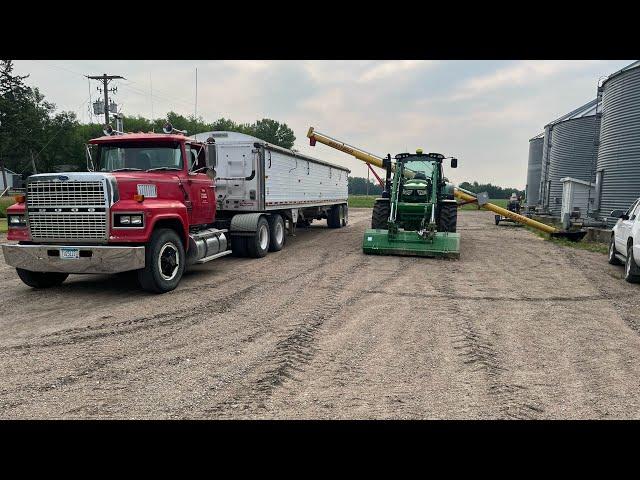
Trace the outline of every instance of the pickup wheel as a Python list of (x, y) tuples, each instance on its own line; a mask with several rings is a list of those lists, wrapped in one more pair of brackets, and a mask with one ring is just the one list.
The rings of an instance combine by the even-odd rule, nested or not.
[(613, 234), (611, 237), (608, 254), (608, 263), (612, 265), (621, 265), (622, 263), (616, 256), (617, 251), (615, 245), (615, 238)]
[(69, 275), (65, 273), (51, 272), (35, 272), (26, 270), (19, 268), (15, 268), (20, 279), (27, 285), (33, 288), (48, 288), (62, 284)]
[(275, 252), (282, 250), (286, 242), (286, 239), (284, 223), (282, 216), (278, 214), (275, 214), (268, 217), (269, 229), (270, 233), (269, 246), (269, 251)]
[(627, 248), (627, 253), (625, 265), (625, 273), (624, 277), (627, 282), (632, 283), (640, 283), (640, 268), (636, 263), (633, 253), (633, 247), (631, 243)]
[(183, 274), (185, 267), (185, 256), (184, 247), (180, 238), (174, 230), (170, 229), (158, 229), (153, 232), (151, 239), (145, 250), (145, 267), (138, 271), (138, 279), (143, 289), (151, 292), (160, 293), (164, 293), (172, 290), (176, 288)]
[(269, 224), (266, 218), (263, 215), (258, 221), (256, 231), (254, 235), (246, 238), (247, 244), (247, 251), (250, 257), (255, 258), (262, 258), (268, 254), (270, 243), (270, 233)]

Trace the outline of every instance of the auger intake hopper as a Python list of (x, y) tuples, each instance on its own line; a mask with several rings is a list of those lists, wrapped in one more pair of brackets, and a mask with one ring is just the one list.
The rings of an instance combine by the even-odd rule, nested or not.
[(437, 232), (431, 240), (427, 240), (423, 238), (415, 231), (408, 231), (400, 230), (391, 237), (388, 230), (378, 229), (366, 229), (363, 240), (363, 253), (367, 254), (388, 255), (432, 257), (459, 258), (460, 252), (459, 246), (460, 242), (460, 235), (457, 233), (443, 232)]

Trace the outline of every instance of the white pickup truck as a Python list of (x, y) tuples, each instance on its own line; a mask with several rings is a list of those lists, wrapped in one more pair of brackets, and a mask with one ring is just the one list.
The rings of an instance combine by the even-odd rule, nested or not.
[(609, 263), (615, 265), (625, 264), (624, 277), (627, 282), (634, 283), (640, 283), (640, 198), (638, 198), (625, 213), (623, 210), (615, 210), (611, 212), (610, 217), (619, 219), (613, 228), (609, 248)]

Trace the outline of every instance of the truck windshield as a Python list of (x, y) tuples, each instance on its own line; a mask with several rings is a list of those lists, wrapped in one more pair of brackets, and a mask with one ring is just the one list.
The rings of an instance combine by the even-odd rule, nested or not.
[(135, 170), (147, 171), (152, 169), (159, 170), (183, 170), (183, 159), (180, 144), (176, 142), (123, 142), (121, 143), (111, 143), (99, 145), (97, 160), (99, 171), (104, 172)]

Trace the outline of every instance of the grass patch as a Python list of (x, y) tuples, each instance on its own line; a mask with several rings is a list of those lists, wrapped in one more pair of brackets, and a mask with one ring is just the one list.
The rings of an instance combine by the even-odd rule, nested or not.
[(377, 195), (349, 195), (348, 200), (348, 206), (355, 208), (373, 208), (375, 201), (375, 199), (380, 197)]
[(525, 225), (525, 229), (544, 239), (546, 241), (565, 247), (569, 247), (604, 254), (608, 254), (608, 245), (603, 243), (583, 240), (579, 242), (573, 242), (566, 239), (550, 237), (550, 235), (546, 233), (529, 226)]
[(7, 208), (11, 205), (15, 203), (15, 200), (13, 196), (9, 196), (11, 197), (0, 197), (0, 218), (6, 218), (7, 214), (6, 213)]
[(5, 218), (0, 218), (0, 233), (6, 233), (8, 228), (7, 225), (7, 219)]

